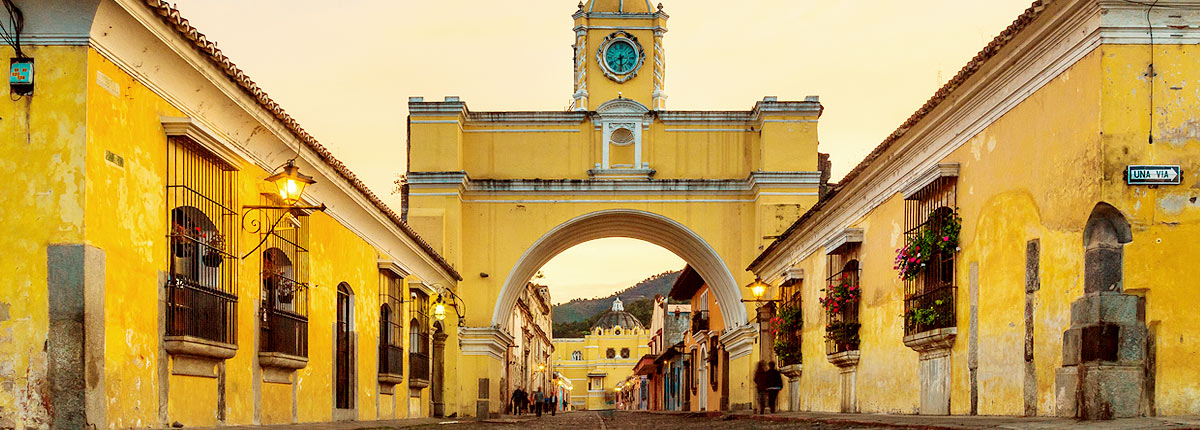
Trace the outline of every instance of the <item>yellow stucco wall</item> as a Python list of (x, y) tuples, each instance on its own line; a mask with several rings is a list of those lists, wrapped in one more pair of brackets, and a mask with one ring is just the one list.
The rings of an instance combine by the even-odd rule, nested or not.
[[(47, 245), (61, 243), (81, 243), (84, 236), (84, 179), (87, 166), (85, 147), (85, 78), (87, 50), (81, 47), (25, 47), (25, 53), (38, 58), (39, 64), (56, 64), (53, 68), (39, 68), (35, 86), (36, 102), (30, 97), (0, 102), (0, 135), (6, 136), (0, 142), (0, 170), (11, 176), (0, 192), (0, 244), (7, 251), (0, 254), (0, 267), (7, 274), (0, 278), (0, 426), (35, 427), (49, 423), (47, 374), (48, 362), (44, 347), (48, 328)], [(0, 55), (8, 59), (14, 52), (7, 46), (0, 46)]]

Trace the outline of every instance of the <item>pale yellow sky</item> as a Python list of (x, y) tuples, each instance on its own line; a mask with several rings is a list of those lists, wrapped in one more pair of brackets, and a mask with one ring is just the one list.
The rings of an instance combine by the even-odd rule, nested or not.
[[(562, 110), (568, 105), (571, 92), (571, 17), (579, 0), (444, 1), (176, 0), (181, 13), (213, 41), (310, 132), (391, 205), (398, 206), (398, 198), (390, 194), (391, 181), (404, 170), (406, 97), (458, 95), (474, 110)], [(820, 123), (820, 151), (832, 154), (834, 181), (840, 178), (1030, 4), (1033, 0), (869, 0), (845, 1), (770, 0), (661, 0), (670, 17), (665, 44), (668, 61), (666, 81), (669, 109), (748, 109), (766, 94), (790, 101), (818, 94), (826, 110)], [(677, 256), (641, 241), (614, 239), (581, 245), (559, 256), (544, 268), (555, 302), (577, 297), (603, 296), (653, 274), (680, 266)]]

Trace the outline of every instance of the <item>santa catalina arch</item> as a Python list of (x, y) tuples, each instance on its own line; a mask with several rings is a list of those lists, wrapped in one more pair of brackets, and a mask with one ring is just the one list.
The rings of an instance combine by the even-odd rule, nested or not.
[[(817, 147), (817, 122), (823, 109), (815, 96), (794, 102), (765, 97), (741, 111), (681, 111), (668, 109), (665, 85), (667, 14), (646, 2), (592, 0), (574, 13), (574, 77), (569, 110), (476, 112), (454, 95), (435, 101), (413, 96), (409, 102), (409, 163), (405, 191), (407, 220), (466, 278), (457, 286), (466, 320), (458, 330), (449, 330), (447, 345), (461, 345), (462, 354), (446, 363), (444, 386), (461, 392), (446, 396), (445, 412), (463, 415), (500, 411), (504, 355), (513, 337), (502, 328), (518, 294), (538, 268), (561, 251), (585, 241), (611, 236), (643, 239), (676, 253), (697, 271), (712, 290), (725, 317), (719, 338), (730, 359), (730, 380), (748, 380), (757, 359), (748, 303), (742, 303), (742, 289), (754, 276), (742, 269), (816, 200), (825, 182)], [(751, 403), (750, 385), (735, 385), (729, 394), (730, 405)]]

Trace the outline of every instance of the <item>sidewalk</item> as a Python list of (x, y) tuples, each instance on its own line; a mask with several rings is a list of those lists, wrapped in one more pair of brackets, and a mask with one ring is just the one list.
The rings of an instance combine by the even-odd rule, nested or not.
[(371, 421), (330, 422), (272, 425), (228, 426), (204, 428), (196, 427), (184, 427), (189, 430), (369, 430), (379, 430), (396, 429), (421, 425), (434, 424), (445, 422), (453, 422), (457, 419), (417, 418), (407, 419)]
[(739, 419), (769, 421), (873, 425), (898, 428), (970, 430), (981, 429), (998, 429), (1031, 430), (1073, 428), (1082, 429), (1146, 429), (1150, 430), (1165, 429), (1200, 429), (1200, 417), (1147, 417), (1123, 419), (1108, 421), (1081, 421), (1073, 419), (1052, 417), (955, 416), (931, 416), (909, 415), (821, 413), (811, 412), (784, 412), (766, 415), (758, 415), (745, 411), (728, 414), (731, 418)]

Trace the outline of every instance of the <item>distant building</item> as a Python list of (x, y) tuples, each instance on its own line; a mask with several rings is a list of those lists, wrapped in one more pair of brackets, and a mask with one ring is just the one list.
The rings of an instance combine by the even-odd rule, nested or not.
[(507, 329), (514, 339), (512, 347), (508, 349), (507, 371), (501, 385), (504, 393), (509, 393), (504, 399), (506, 403), (511, 401), (511, 392), (520, 387), (530, 394), (539, 389), (545, 393), (553, 389), (552, 383), (554, 372), (552, 356), (554, 349), (552, 342), (552, 309), (548, 287), (528, 282), (525, 290), (518, 298), (516, 311), (511, 315)]
[(635, 374), (646, 378), (648, 395), (646, 401), (648, 410), (682, 410), (684, 392), (682, 388), (683, 370), (682, 351), (684, 334), (690, 327), (691, 306), (687, 304), (668, 304), (668, 300), (661, 296), (656, 296), (651, 321), (649, 346), (650, 352), (639, 361), (634, 370)]
[(649, 351), (648, 331), (638, 319), (624, 309), (623, 303), (618, 297), (613, 303), (611, 310), (602, 315), (584, 338), (553, 339), (556, 356), (555, 369), (569, 381), (572, 387), (569, 403), (572, 408), (578, 410), (617, 409), (617, 386), (633, 374), (633, 368), (640, 358)]
[(729, 409), (728, 385), (730, 368), (728, 355), (724, 344), (720, 339), (720, 327), (724, 326), (722, 312), (708, 286), (696, 271), (689, 264), (684, 269), (668, 294), (671, 299), (691, 302), (691, 314), (690, 329), (682, 335), (682, 353), (686, 354), (682, 359), (683, 392), (683, 410), (698, 411), (716, 411)]

